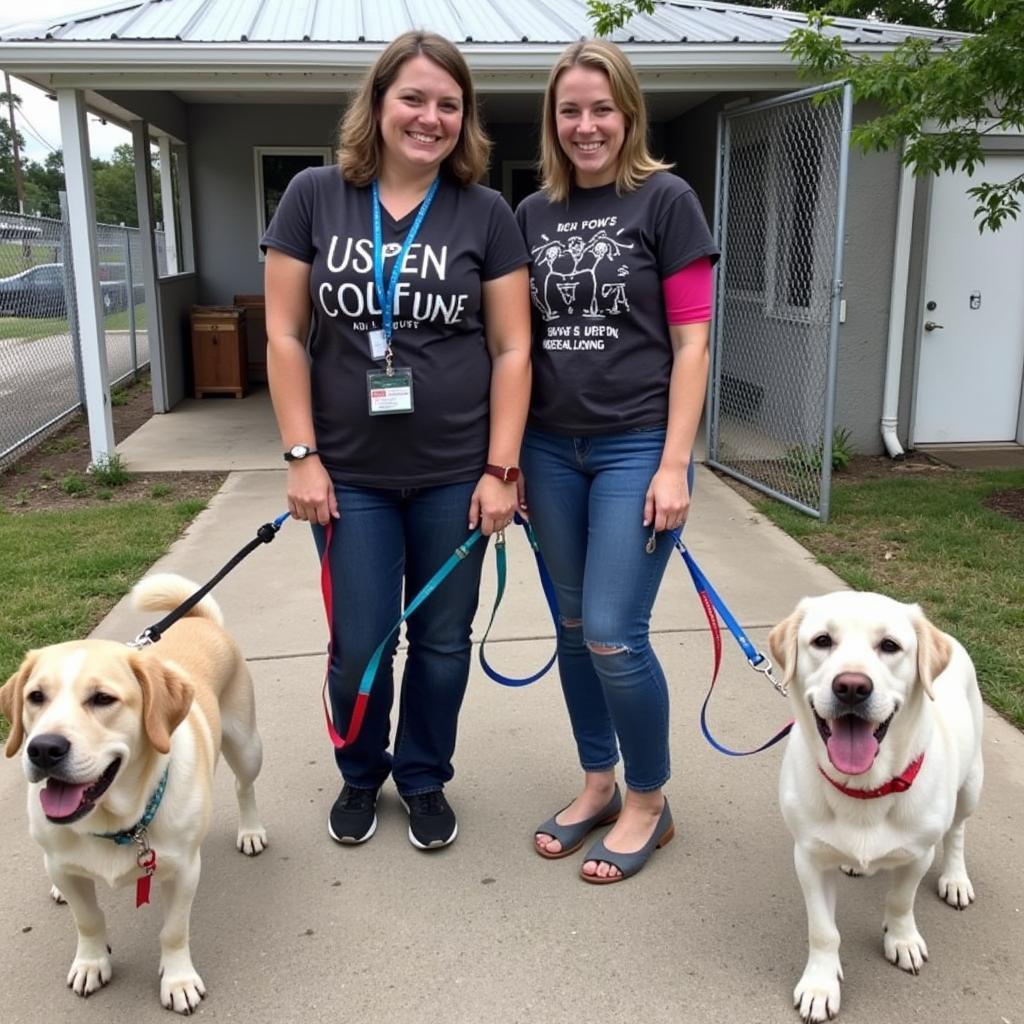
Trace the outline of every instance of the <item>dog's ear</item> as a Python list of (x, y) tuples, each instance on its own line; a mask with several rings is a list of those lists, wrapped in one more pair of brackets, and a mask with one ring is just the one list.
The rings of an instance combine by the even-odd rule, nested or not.
[(142, 713), (144, 729), (151, 744), (159, 753), (165, 754), (169, 752), (171, 735), (186, 717), (194, 697), (194, 688), (181, 670), (152, 656), (144, 658), (135, 652), (132, 656), (132, 668), (142, 690), (143, 704)]
[(939, 630), (927, 619), (919, 605), (910, 605), (918, 645), (917, 656), (917, 674), (927, 696), (931, 699), (935, 699), (933, 682), (947, 667), (952, 655), (952, 647), (946, 635)]
[(794, 678), (797, 661), (797, 633), (805, 613), (805, 601), (801, 601), (790, 615), (775, 626), (769, 634), (768, 641), (774, 664), (782, 671), (784, 685), (788, 685)]
[(0, 712), (9, 720), (11, 728), (5, 749), (5, 753), (8, 758), (15, 756), (24, 739), (22, 713), (25, 685), (38, 659), (38, 651), (30, 650), (25, 656), (20, 667), (6, 682), (0, 689)]

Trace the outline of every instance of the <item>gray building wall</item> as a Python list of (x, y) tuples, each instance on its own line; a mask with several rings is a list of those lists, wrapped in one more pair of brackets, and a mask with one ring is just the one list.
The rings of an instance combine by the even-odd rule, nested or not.
[(344, 97), (339, 97), (338, 107), (309, 104), (216, 105), (199, 104), (189, 107), (190, 160), (200, 304), (228, 304), (237, 293), (250, 294), (263, 293), (263, 263), (259, 260), (254, 155), (254, 146), (333, 146)]

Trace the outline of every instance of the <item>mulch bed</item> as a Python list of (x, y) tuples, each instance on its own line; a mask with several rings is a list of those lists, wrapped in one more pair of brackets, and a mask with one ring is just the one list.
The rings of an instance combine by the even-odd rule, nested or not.
[(984, 499), (983, 503), (985, 507), (1003, 514), (1015, 519), (1024, 521), (1024, 488), (1016, 488), (993, 493)]

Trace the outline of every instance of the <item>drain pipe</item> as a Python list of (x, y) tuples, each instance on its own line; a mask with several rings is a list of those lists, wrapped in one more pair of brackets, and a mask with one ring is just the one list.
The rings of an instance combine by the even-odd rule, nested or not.
[(881, 435), (888, 455), (894, 459), (901, 459), (906, 455), (897, 435), (899, 395), (907, 298), (908, 278), (916, 180), (911, 167), (903, 166), (900, 181), (890, 303), (890, 315), (886, 356), (881, 427)]

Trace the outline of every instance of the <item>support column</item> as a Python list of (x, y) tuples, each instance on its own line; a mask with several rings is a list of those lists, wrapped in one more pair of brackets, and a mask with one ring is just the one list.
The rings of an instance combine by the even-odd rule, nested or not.
[(109, 379), (100, 287), (96, 257), (96, 220), (84, 95), (81, 90), (59, 89), (57, 95), (64, 162), (71, 244), (85, 395), (92, 464), (105, 463), (115, 452), (109, 389)]
[(166, 364), (162, 326), (160, 296), (153, 224), (152, 181), (148, 127), (147, 122), (139, 120), (130, 123), (133, 142), (135, 166), (135, 178), (142, 264), (146, 298), (147, 326), (151, 373), (151, 383), (154, 412), (163, 414), (169, 410), (166, 376)]

